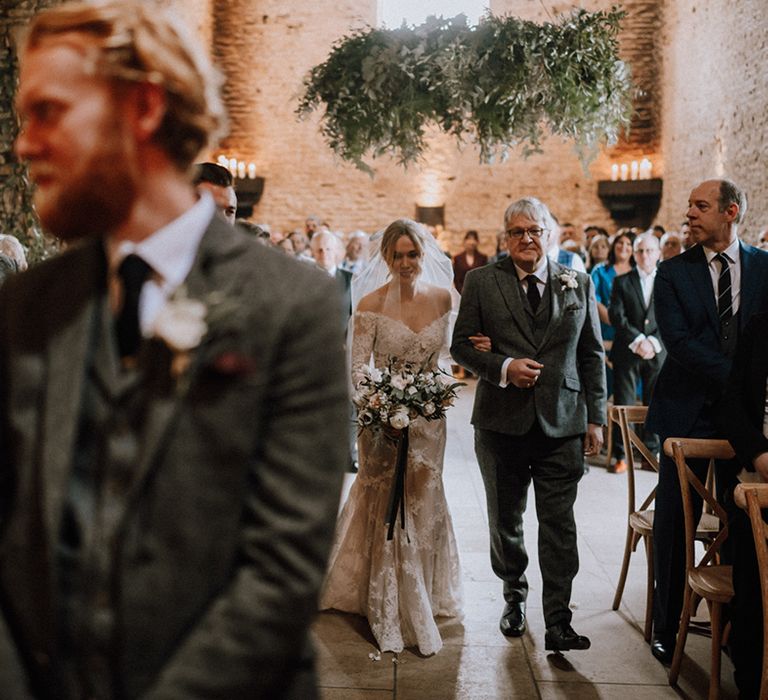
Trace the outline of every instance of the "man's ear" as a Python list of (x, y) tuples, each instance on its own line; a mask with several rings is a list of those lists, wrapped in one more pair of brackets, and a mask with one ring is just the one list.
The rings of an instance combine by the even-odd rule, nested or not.
[(137, 141), (141, 143), (151, 140), (160, 127), (167, 112), (167, 96), (163, 87), (149, 82), (142, 82), (133, 86), (131, 99), (127, 100), (127, 116), (130, 120)]
[(734, 203), (730, 203), (726, 208), (724, 212), (729, 222), (734, 221), (738, 216), (740, 210), (738, 204)]

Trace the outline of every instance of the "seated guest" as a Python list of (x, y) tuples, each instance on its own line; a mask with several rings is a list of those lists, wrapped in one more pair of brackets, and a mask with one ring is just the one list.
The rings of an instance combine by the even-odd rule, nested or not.
[[(768, 416), (766, 412), (766, 387), (768, 379), (768, 314), (762, 313), (753, 316), (740, 338), (723, 398), (718, 407), (719, 426), (735, 450), (739, 464), (743, 467), (737, 478), (743, 482), (768, 482)], [(732, 629), (730, 637), (731, 656), (735, 669), (735, 678), (740, 698), (758, 699), (762, 672), (763, 630), (758, 621), (762, 619), (762, 599), (757, 562), (750, 520), (744, 511), (733, 503), (732, 499), (726, 499), (726, 506), (729, 516), (729, 529), (728, 542), (732, 558), (734, 594), (730, 607)]]
[(611, 246), (610, 242), (607, 236), (602, 234), (598, 234), (593, 237), (588, 250), (588, 259), (587, 257), (588, 266), (587, 271), (591, 274), (592, 270), (599, 264), (607, 261)]
[(665, 227), (659, 224), (657, 224), (652, 227), (651, 231), (657, 239), (661, 239), (665, 235), (666, 231)]
[(199, 194), (206, 191), (211, 195), (217, 208), (227, 222), (234, 226), (237, 209), (237, 198), (234, 187), (234, 179), (229, 170), (215, 163), (206, 162), (195, 165), (194, 184)]
[(496, 253), (490, 258), (489, 263), (493, 263), (498, 262), (509, 255), (506, 245), (506, 233), (504, 229), (501, 229), (497, 234), (497, 238)]
[(680, 230), (680, 234), (682, 245), (683, 250), (687, 250), (695, 245), (696, 243), (691, 234), (690, 226), (687, 220), (681, 224)]
[(309, 239), (305, 233), (299, 229), (296, 229), (289, 234), (288, 237), (291, 241), (293, 245), (295, 257), (306, 262), (315, 262), (309, 250)]
[(367, 262), (368, 256), (368, 247), (369, 239), (368, 234), (362, 231), (354, 231), (350, 236), (346, 246), (346, 254), (343, 261), (340, 264), (340, 268), (354, 274), (360, 272)]
[(0, 253), (13, 261), (15, 265), (15, 270), (20, 272), (26, 270), (28, 266), (24, 248), (18, 239), (14, 236), (6, 234), (0, 234)]
[(669, 231), (664, 234), (661, 238), (660, 244), (661, 246), (661, 261), (667, 260), (681, 253), (682, 251), (682, 241), (681, 237), (677, 232)]
[(565, 223), (561, 225), (560, 236), (560, 247), (566, 250), (577, 253), (582, 260), (582, 262), (586, 262), (587, 246), (586, 236), (583, 230), (579, 230), (573, 223)]
[(610, 240), (610, 236), (605, 228), (593, 225), (589, 225), (584, 227), (585, 243), (588, 249), (590, 245), (595, 236), (600, 235), (604, 236)]
[[(638, 381), (642, 380), (642, 393), (643, 405), (648, 405), (659, 372), (666, 354), (659, 339), (653, 302), (653, 288), (660, 251), (658, 240), (652, 232), (646, 232), (636, 238), (633, 245), (636, 267), (628, 273), (616, 277), (613, 284), (609, 309), (609, 317), (615, 333), (610, 355), (613, 366), (613, 385), (614, 405), (635, 405)], [(618, 426), (614, 424), (614, 454), (616, 462), (612, 470), (616, 473), (626, 471), (624, 447)], [(659, 450), (658, 436), (646, 431), (644, 441), (650, 452), (656, 454)]]
[(566, 249), (560, 246), (560, 228), (553, 216), (555, 230), (550, 237), (550, 245), (547, 254), (548, 258), (561, 264), (580, 272), (587, 272), (581, 256), (577, 253)]
[(294, 256), (295, 252), (293, 241), (290, 237), (285, 237), (277, 242), (276, 247), (280, 249), (283, 252), (289, 255)]
[(466, 275), (469, 271), (477, 268), (482, 267), (488, 263), (488, 257), (478, 250), (479, 240), (477, 231), (473, 230), (468, 230), (464, 237), (463, 244), (463, 252), (455, 256), (453, 261), (454, 277), (454, 284), (458, 292), (461, 293)]

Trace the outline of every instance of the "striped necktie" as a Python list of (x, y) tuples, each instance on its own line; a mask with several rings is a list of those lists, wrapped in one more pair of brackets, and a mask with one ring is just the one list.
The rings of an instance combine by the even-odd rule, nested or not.
[(729, 261), (728, 257), (721, 253), (719, 253), (713, 258), (720, 263), (720, 272), (718, 280), (718, 313), (721, 324), (726, 322), (733, 316), (731, 285), (732, 287)]

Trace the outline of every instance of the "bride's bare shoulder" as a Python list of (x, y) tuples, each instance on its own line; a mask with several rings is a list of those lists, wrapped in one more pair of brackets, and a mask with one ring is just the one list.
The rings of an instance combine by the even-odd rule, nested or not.
[(371, 312), (380, 313), (383, 307), (386, 293), (386, 285), (377, 289), (363, 297), (358, 304), (357, 311), (362, 312)]
[(425, 292), (431, 302), (436, 304), (440, 308), (441, 313), (445, 313), (451, 309), (452, 303), (450, 291), (447, 288), (428, 285)]

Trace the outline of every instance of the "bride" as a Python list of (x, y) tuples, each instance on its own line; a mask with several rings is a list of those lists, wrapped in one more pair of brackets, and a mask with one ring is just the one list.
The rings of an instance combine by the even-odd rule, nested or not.
[[(405, 490), (405, 530), (395, 526), (393, 539), (387, 540), (387, 513), (397, 451), (397, 443), (379, 429), (364, 429), (359, 436), (360, 469), (340, 516), (320, 607), (365, 615), (381, 651), (397, 652), (415, 645), (424, 656), (436, 653), (443, 645), (434, 617), (458, 615), (461, 603), (460, 573), (456, 543), (444, 493), (442, 475), (446, 435), (445, 418), (428, 421), (420, 417), (410, 422)], [(428, 232), (414, 221), (399, 218), (371, 240), (380, 244), (369, 264), (353, 282), (352, 379), (356, 386), (362, 377), (361, 368), (371, 362), (379, 368), (393, 357), (422, 366), (436, 367), (440, 352), (446, 348), (451, 307), (452, 265)]]

